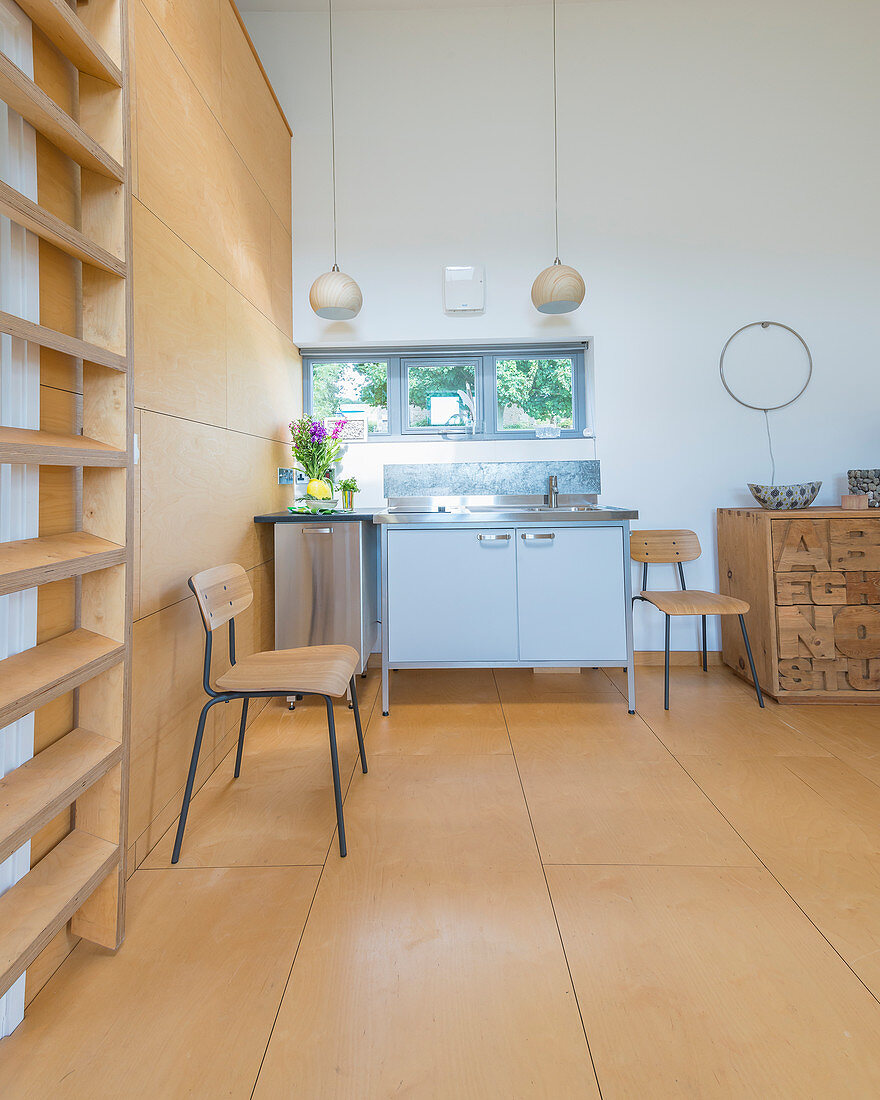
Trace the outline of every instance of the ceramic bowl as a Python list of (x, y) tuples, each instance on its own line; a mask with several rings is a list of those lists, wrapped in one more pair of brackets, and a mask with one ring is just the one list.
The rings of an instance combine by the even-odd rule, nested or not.
[(770, 486), (749, 483), (748, 488), (757, 502), (765, 509), (796, 509), (807, 508), (817, 496), (822, 484), (821, 480), (799, 484)]

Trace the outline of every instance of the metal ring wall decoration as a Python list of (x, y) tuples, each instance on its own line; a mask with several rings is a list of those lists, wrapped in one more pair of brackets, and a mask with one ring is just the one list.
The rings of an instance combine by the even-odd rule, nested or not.
[[(806, 342), (800, 334), (789, 326), (776, 321), (762, 321), (747, 324), (735, 331), (729, 338), (722, 349), (719, 365), (721, 380), (728, 394), (736, 401), (745, 407), (766, 413), (787, 407), (796, 401), (805, 391), (811, 380), (813, 369), (813, 362), (810, 350)], [(789, 400), (773, 406), (763, 406), (751, 404), (736, 395), (729, 385), (724, 372), (724, 363), (725, 355), (730, 345), (737, 336), (743, 332), (754, 327), (759, 327), (766, 329), (771, 326), (778, 327), (792, 334), (800, 343), (806, 352), (808, 363), (808, 370), (807, 377), (799, 391)]]

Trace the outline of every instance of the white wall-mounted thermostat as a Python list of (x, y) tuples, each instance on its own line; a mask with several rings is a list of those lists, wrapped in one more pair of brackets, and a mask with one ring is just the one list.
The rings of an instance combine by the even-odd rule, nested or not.
[(450, 265), (443, 268), (443, 292), (444, 310), (448, 313), (480, 313), (484, 311), (485, 293), (485, 275), (483, 266), (457, 265)]

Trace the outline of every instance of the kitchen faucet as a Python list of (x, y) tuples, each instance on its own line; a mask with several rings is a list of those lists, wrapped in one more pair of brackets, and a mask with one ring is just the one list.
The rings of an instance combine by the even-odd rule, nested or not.
[(550, 475), (548, 481), (548, 506), (551, 508), (558, 508), (558, 500), (557, 475)]

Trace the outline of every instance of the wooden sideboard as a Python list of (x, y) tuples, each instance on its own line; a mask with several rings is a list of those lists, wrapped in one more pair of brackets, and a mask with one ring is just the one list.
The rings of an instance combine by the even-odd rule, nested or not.
[[(719, 509), (717, 515), (720, 591), (748, 600), (752, 608), (746, 618), (761, 688), (780, 702), (880, 703), (880, 511), (854, 513), (837, 508), (815, 507), (801, 510)], [(747, 660), (737, 622), (722, 618), (722, 650), (724, 662), (749, 681)]]

